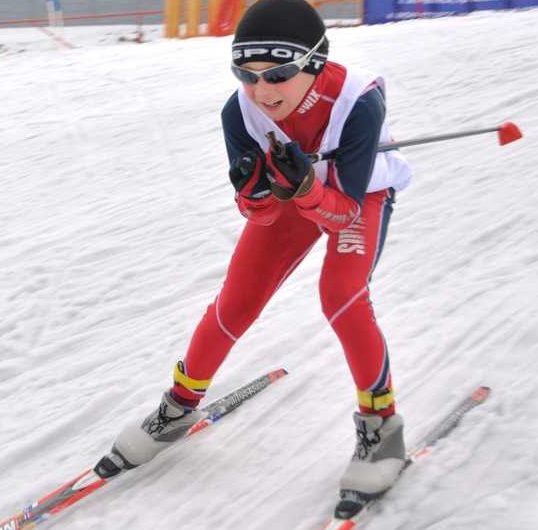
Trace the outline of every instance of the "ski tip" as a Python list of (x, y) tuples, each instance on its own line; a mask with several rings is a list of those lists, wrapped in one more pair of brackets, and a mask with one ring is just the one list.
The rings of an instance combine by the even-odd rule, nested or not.
[(13, 516), (8, 519), (0, 521), (0, 529), (6, 529), (10, 530), (12, 529), (16, 530), (22, 528), (22, 524), (24, 520), (24, 513), (21, 512)]
[(486, 400), (489, 396), (491, 392), (491, 387), (487, 386), (480, 386), (473, 392), (472, 397), (473, 400), (478, 402), (482, 402)]
[(270, 381), (273, 382), (285, 376), (286, 375), (288, 375), (288, 371), (283, 368), (282, 368), (271, 371), (268, 375)]

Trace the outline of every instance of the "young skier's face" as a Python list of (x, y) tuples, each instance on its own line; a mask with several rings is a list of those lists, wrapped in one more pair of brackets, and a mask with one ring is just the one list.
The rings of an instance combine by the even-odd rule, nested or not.
[[(284, 119), (299, 105), (314, 82), (316, 76), (301, 71), (289, 80), (283, 82), (271, 84), (266, 82), (263, 78), (259, 78), (256, 84), (243, 84), (246, 95), (269, 117), (276, 122)], [(263, 62), (250, 62), (242, 65), (242, 68), (254, 71), (258, 71), (267, 69), (277, 65), (275, 63)]]

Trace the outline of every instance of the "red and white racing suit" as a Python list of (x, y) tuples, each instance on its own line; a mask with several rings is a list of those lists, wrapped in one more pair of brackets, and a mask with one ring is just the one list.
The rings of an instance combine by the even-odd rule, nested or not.
[(273, 122), (251, 103), (241, 89), (230, 98), (222, 113), (223, 125), (230, 161), (252, 147), (268, 152), (267, 131), (274, 130), (281, 141), (297, 141), (305, 153), (337, 149), (337, 160), (315, 165), (317, 181), (308, 194), (285, 203), (271, 195), (260, 200), (237, 196), (238, 208), (248, 219), (232, 256), (222, 289), (197, 326), (184, 358), (175, 368), (173, 396), (186, 405), (196, 406), (203, 396), (214, 375), (234, 344), (253, 323), (271, 298), (323, 234), (327, 235), (326, 251), (319, 280), (319, 289), (322, 311), (339, 339), (358, 391), (360, 410), (386, 416), (395, 412), (387, 345), (375, 317), (369, 294), (369, 281), (383, 247), (396, 191), (406, 186), (410, 177), (408, 165), (398, 152), (377, 153), (378, 142), (391, 140), (385, 121), (384, 88), (382, 79), (367, 75), (357, 76), (350, 74), (343, 66), (329, 62), (295, 111), (282, 122)]

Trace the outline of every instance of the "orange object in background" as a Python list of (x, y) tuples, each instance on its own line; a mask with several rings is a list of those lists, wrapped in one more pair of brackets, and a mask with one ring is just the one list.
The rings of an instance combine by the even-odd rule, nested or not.
[[(241, 17), (247, 8), (257, 0), (163, 0), (164, 6), (164, 36), (168, 38), (184, 38), (200, 36), (224, 36), (233, 34)], [(364, 11), (364, 0), (308, 0), (315, 8), (328, 10), (334, 20), (328, 27), (335, 27), (357, 25), (362, 22)], [(351, 16), (352, 24), (345, 21)], [(344, 15), (342, 17), (338, 15), (339, 11)], [(343, 24), (340, 20), (344, 20)]]
[(233, 34), (238, 23), (246, 7), (245, 0), (209, 0), (208, 27), (208, 34), (214, 36), (223, 36)]
[[(164, 37), (170, 38), (195, 37), (201, 35), (200, 29), (201, 7), (201, 0), (164, 0)], [(184, 22), (182, 25), (182, 18)]]
[(201, 4), (200, 0), (187, 0), (186, 11), (186, 37), (195, 37), (200, 35)]
[(167, 38), (179, 38), (180, 7), (180, 0), (164, 0), (164, 36)]

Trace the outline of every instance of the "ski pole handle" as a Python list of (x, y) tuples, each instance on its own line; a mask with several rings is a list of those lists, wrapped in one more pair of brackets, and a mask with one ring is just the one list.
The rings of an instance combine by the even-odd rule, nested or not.
[(269, 140), (271, 151), (276, 157), (281, 158), (286, 155), (286, 150), (284, 144), (277, 139), (274, 131), (271, 131), (266, 134), (267, 139)]

